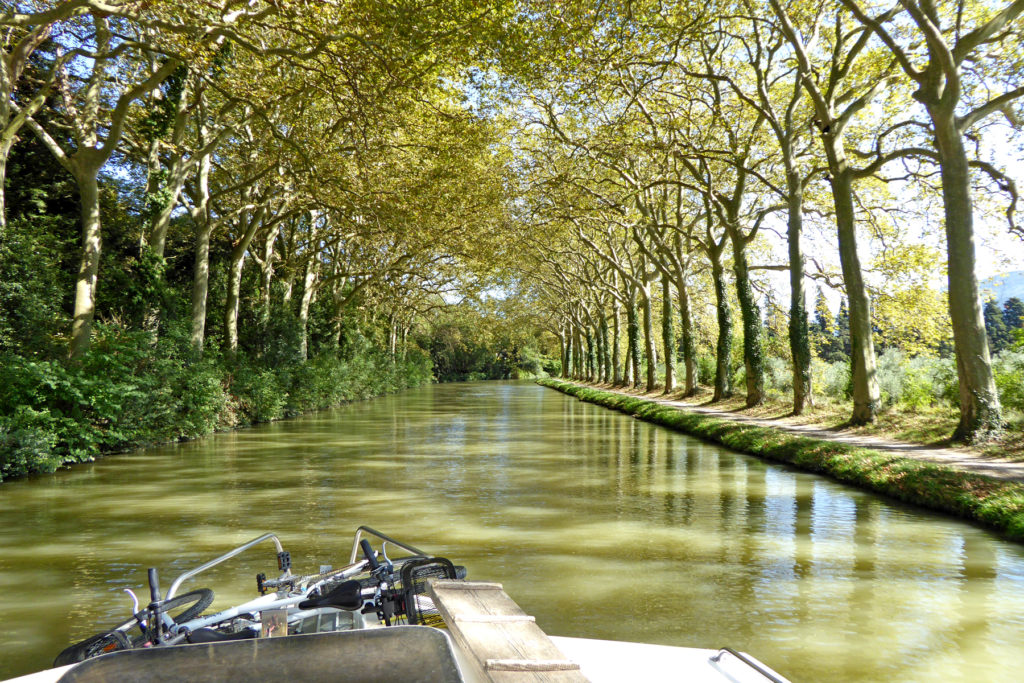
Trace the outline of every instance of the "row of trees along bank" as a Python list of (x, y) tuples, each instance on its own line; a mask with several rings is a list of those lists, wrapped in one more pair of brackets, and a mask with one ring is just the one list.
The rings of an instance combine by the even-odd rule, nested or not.
[[(807, 278), (847, 301), (849, 392), (854, 423), (873, 420), (885, 398), (876, 350), (887, 347), (914, 359), (950, 349), (961, 440), (982, 442), (1005, 424), (975, 273), (975, 215), (1013, 218), (1018, 193), (1009, 165), (1019, 142), (1022, 2), (902, 0), (890, 7), (863, 0), (714, 0), (700, 3), (476, 2), (234, 0), (26, 0), (2, 4), (0, 75), (0, 343), (0, 471), (5, 477), (141, 442), (200, 433), (211, 424), (249, 421), (322, 403), (319, 399), (262, 412), (252, 407), (274, 396), (300, 397), (314, 362), (339, 369), (377, 357), (370, 375), (387, 374), (395, 387), (423, 378), (428, 349), (450, 378), (509, 374), (546, 363), (535, 350), (541, 327), (561, 341), (564, 371), (655, 387), (663, 363), (665, 388), (695, 391), (703, 373), (722, 399), (741, 378), (749, 406), (763, 401), (776, 360), (786, 364), (795, 412), (814, 401), (814, 341), (807, 308)], [(470, 328), (452, 305), (467, 306), (498, 332), (461, 347), (448, 332)], [(132, 430), (122, 415), (163, 415), (159, 428)], [(478, 293), (515, 301), (516, 314), (472, 302)], [(147, 407), (156, 387), (170, 387), (165, 408)], [(784, 298), (763, 274), (773, 272), (789, 284)], [(189, 403), (215, 384), (221, 399)], [(931, 284), (938, 270), (948, 272), (944, 293)]]
[(988, 343), (977, 276), (975, 216), (999, 220), (1020, 238), (1014, 219), (1018, 190), (1007, 165), (1018, 161), (1024, 67), (1020, 44), (1024, 3), (910, 0), (889, 4), (850, 0), (800, 2), (725, 0), (699, 4), (634, 3), (593, 16), (592, 29), (540, 82), (523, 93), (524, 216), (547, 235), (532, 242), (534, 294), (562, 348), (564, 374), (620, 384), (661, 386), (657, 368), (663, 365), (665, 391), (697, 392), (703, 356), (712, 359), (714, 400), (730, 397), (738, 373), (750, 408), (764, 401), (771, 356), (787, 361), (794, 414), (813, 403), (815, 347), (808, 310), (807, 281), (842, 292), (849, 339), (847, 351), (851, 424), (873, 422), (884, 401), (878, 361), (879, 343), (910, 356), (953, 354), (953, 397), (961, 412), (954, 438), (973, 443), (996, 437), (1006, 424)]
[(0, 478), (38, 471), (140, 444), (197, 436), (222, 427), (267, 420), (431, 380), (431, 358), (414, 340), (429, 335), (429, 313), (444, 306), (449, 293), (477, 290), (505, 250), (502, 231), (507, 164), (493, 141), (501, 134), (497, 122), (465, 102), (466, 70), (487, 63), (504, 21), (501, 3), (253, 2), (43, 0), (2, 3), (0, 18), (3, 44), (0, 79)]

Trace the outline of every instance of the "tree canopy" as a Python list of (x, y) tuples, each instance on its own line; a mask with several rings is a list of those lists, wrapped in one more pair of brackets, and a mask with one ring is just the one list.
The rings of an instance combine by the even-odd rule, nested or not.
[[(503, 376), (544, 365), (567, 376), (694, 394), (709, 384), (717, 401), (740, 391), (751, 408), (784, 385), (797, 414), (815, 402), (816, 361), (847, 362), (852, 423), (872, 422), (887, 398), (879, 382), (878, 353), (954, 357), (960, 440), (981, 442), (1005, 425), (991, 354), (1007, 347), (1014, 315), (993, 333), (978, 287), (978, 224), (1022, 238), (1016, 219), (1022, 97), (1022, 2), (831, 0), (591, 3), (328, 1), (29, 0), (3, 3), (0, 76), (0, 268), (5, 279), (0, 343), (19, 356), (87, 362), (99, 322), (138, 331), (152, 344), (178, 334), (194, 356), (264, 354), (279, 341), (300, 364), (326, 350), (341, 355), (361, 338), (399, 358), (413, 349), (430, 353), (443, 377)], [(33, 272), (25, 248), (39, 254), (47, 272)]]

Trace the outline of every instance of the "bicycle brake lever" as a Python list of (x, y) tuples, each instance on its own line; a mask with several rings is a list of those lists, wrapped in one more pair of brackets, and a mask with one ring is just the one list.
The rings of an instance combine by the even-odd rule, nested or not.
[(131, 589), (125, 588), (124, 592), (128, 593), (131, 598), (133, 602), (132, 614), (138, 613), (140, 604), (138, 599), (135, 593)]

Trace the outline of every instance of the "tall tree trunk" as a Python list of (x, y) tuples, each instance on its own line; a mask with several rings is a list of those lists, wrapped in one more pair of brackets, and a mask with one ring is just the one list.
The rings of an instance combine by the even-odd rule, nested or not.
[(929, 105), (928, 110), (932, 119), (939, 158), (944, 204), (948, 262), (948, 298), (956, 352), (960, 399), (960, 419), (953, 439), (970, 443), (988, 441), (1003, 429), (1002, 413), (991, 367), (990, 354), (975, 269), (975, 246), (968, 160), (952, 106)]
[(633, 387), (639, 388), (642, 382), (640, 373), (641, 359), (639, 338), (640, 334), (636, 297), (637, 293), (635, 287), (630, 284), (628, 292), (627, 325), (627, 338), (629, 371)]
[(86, 168), (75, 173), (81, 201), (82, 243), (82, 255), (76, 280), (74, 310), (69, 347), (69, 357), (74, 360), (80, 359), (88, 351), (95, 312), (95, 301), (97, 277), (102, 246), (99, 189), (97, 176), (98, 169)]
[(646, 378), (646, 391), (653, 391), (657, 386), (657, 361), (656, 338), (653, 319), (652, 300), (649, 284), (641, 290), (642, 294), (645, 348), (645, 353), (647, 365)]
[(875, 420), (879, 406), (880, 398), (870, 313), (870, 300), (865, 286), (858, 252), (852, 182), (852, 173), (847, 162), (842, 142), (827, 133), (822, 136), (830, 168), (832, 191), (836, 214), (840, 259), (849, 305), (851, 348), (851, 367), (854, 405), (850, 423), (856, 425), (865, 424)]
[(574, 326), (574, 347), (575, 351), (574, 366), (574, 376), (576, 380), (584, 380), (586, 370), (584, 361), (585, 355), (585, 351), (582, 334), (578, 326)]
[(269, 230), (262, 243), (262, 254), (260, 260), (260, 317), (263, 324), (269, 322), (272, 306), (271, 296), (272, 292), (271, 288), (274, 272), (274, 245), (281, 228), (281, 223), (277, 223)]
[(813, 406), (813, 392), (811, 370), (811, 351), (809, 339), (809, 328), (804, 281), (804, 267), (805, 261), (802, 249), (802, 220), (803, 190), (800, 177), (795, 169), (789, 168), (787, 173), (788, 198), (787, 237), (789, 257), (790, 293), (789, 340), (792, 359), (793, 395), (793, 415), (801, 415), (807, 407)]
[(728, 229), (733, 249), (733, 267), (736, 280), (736, 288), (744, 334), (743, 340), (746, 394), (745, 407), (754, 407), (764, 403), (764, 357), (762, 335), (763, 323), (750, 281), (744, 237), (738, 226), (732, 225)]
[[(299, 316), (300, 334), (300, 346), (299, 351), (300, 359), (304, 362), (308, 357), (308, 327), (309, 313), (315, 292), (315, 285), (317, 274), (317, 262), (311, 259), (306, 265), (303, 283), (303, 292), (300, 304)], [(389, 327), (389, 334), (393, 334), (393, 319)], [(392, 343), (391, 352), (394, 355), (394, 347)]]
[(204, 349), (209, 277), (209, 259), (210, 241), (212, 230), (212, 223), (208, 220), (196, 225), (196, 240), (194, 250), (194, 265), (191, 310), (191, 345), (197, 356), (201, 356)]
[(6, 136), (0, 136), (0, 245), (2, 245), (6, 239), (7, 228), (6, 199), (6, 175), (7, 165), (11, 149), (18, 138), (14, 135)]
[(675, 388), (675, 366), (676, 346), (674, 328), (671, 285), (671, 279), (666, 275), (662, 276), (662, 292), (663, 314), (662, 319), (665, 372), (665, 393), (671, 393)]
[(571, 352), (571, 334), (566, 330), (563, 334), (559, 335), (562, 357), (560, 376), (563, 379), (568, 379), (570, 375), (569, 375), (571, 360), (570, 356)]
[(196, 191), (198, 196), (197, 206), (191, 212), (196, 228), (196, 240), (194, 248), (194, 264), (191, 309), (191, 345), (195, 354), (201, 357), (204, 349), (209, 277), (209, 256), (210, 240), (214, 224), (209, 211), (210, 192), (209, 187), (209, 176), (211, 169), (211, 159), (207, 155), (200, 162)]
[(691, 308), (689, 294), (685, 276), (681, 275), (677, 286), (681, 329), (681, 350), (684, 368), (684, 396), (689, 397), (696, 394), (698, 384), (696, 350), (693, 337)]
[(259, 207), (250, 219), (243, 234), (238, 238), (232, 250), (230, 258), (228, 290), (225, 305), (225, 333), (228, 352), (232, 355), (236, 354), (238, 349), (238, 319), (239, 315), (241, 280), (245, 257), (249, 247), (266, 213), (266, 207)]
[(585, 335), (586, 351), (586, 378), (588, 382), (594, 382), (596, 365), (595, 361), (594, 336), (591, 327), (587, 326)]
[(619, 386), (625, 383), (621, 369), (621, 333), (620, 304), (617, 299), (613, 302), (612, 315), (612, 328), (613, 332), (612, 345), (612, 381), (615, 386)]
[(611, 356), (609, 337), (608, 321), (604, 312), (602, 312), (600, 318), (600, 331), (601, 345), (603, 349), (603, 361), (601, 375), (601, 381), (605, 383), (611, 382), (613, 364)]
[(718, 401), (732, 397), (731, 363), (732, 329), (732, 318), (728, 298), (727, 285), (721, 260), (721, 253), (718, 251), (711, 255), (713, 284), (715, 292), (718, 329), (718, 335), (716, 349), (716, 366), (714, 391), (712, 401)]
[(229, 264), (228, 287), (225, 305), (225, 317), (224, 321), (227, 349), (230, 355), (234, 356), (238, 350), (238, 321), (240, 305), (240, 290), (246, 250), (242, 250), (237, 255), (233, 252)]
[(569, 365), (568, 348), (568, 344), (564, 335), (559, 333), (557, 336), (558, 338), (558, 347), (559, 357), (561, 361), (561, 368), (559, 369), (558, 376), (565, 380), (568, 376)]
[(282, 304), (286, 309), (291, 304), (294, 285), (293, 277), (289, 274), (287, 274), (284, 279), (282, 290)]

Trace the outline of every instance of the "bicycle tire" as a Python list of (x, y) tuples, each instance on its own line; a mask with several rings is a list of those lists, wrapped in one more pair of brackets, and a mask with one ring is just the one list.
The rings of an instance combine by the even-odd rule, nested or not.
[(126, 634), (118, 629), (97, 634), (66, 648), (58, 654), (53, 663), (53, 667), (58, 667), (76, 663), (95, 657), (117, 651), (131, 648), (132, 646)]
[[(176, 615), (171, 615), (172, 620), (179, 624), (192, 620), (198, 616), (213, 603), (214, 595), (213, 591), (205, 588), (200, 588), (174, 597), (164, 603), (162, 608), (164, 612), (186, 606), (185, 610)], [(138, 623), (137, 617), (133, 616), (114, 627), (110, 632), (120, 632), (125, 634)], [(136, 647), (148, 640), (143, 636), (136, 636), (130, 640), (129, 647)]]
[(189, 606), (177, 615), (170, 615), (174, 622), (180, 624), (196, 618), (212, 604), (214, 597), (213, 591), (206, 588), (200, 588), (174, 597), (164, 602), (161, 608), (163, 612), (168, 613), (177, 608), (187, 605)]

